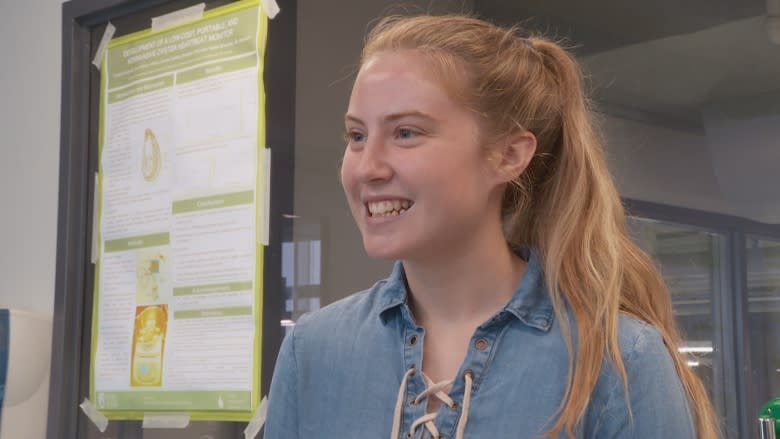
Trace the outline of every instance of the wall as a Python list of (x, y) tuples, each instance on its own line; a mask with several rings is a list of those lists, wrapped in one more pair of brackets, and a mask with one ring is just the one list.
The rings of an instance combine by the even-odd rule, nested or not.
[(736, 106), (730, 103), (725, 107), (705, 109), (702, 119), (704, 128), (700, 131), (676, 129), (649, 123), (606, 116), (602, 125), (606, 138), (607, 153), (610, 166), (621, 194), (625, 197), (737, 216), (772, 224), (780, 223), (780, 205), (777, 201), (776, 189), (780, 183), (777, 167), (780, 162), (780, 150), (777, 139), (780, 132), (780, 111), (751, 107), (752, 114), (735, 114)]
[[(0, 255), (0, 307), (30, 311), (50, 318), (53, 309), (57, 227), (61, 36), (61, 0), (31, 0), (21, 2), (2, 0), (0, 4), (0, 98), (0, 197), (3, 206), (0, 218), (0, 241), (3, 245)], [(23, 438), (36, 439), (44, 437), (48, 388), (48, 366), (47, 375), (32, 398), (23, 404), (2, 408), (2, 438)], [(50, 339), (40, 344), (47, 362)]]
[(0, 292), (0, 305), (46, 314), (52, 314), (54, 284), (58, 193), (61, 35), (61, 0), (37, 0), (17, 2), (3, 0), (0, 6), (0, 57), (3, 61), (0, 71), (0, 95), (3, 103), (0, 107), (0, 149), (2, 156), (0, 163), (0, 198), (3, 202), (3, 214), (0, 218), (0, 240), (4, 247), (0, 254), (0, 278), (4, 280)]
[(606, 116), (601, 125), (606, 141), (606, 151), (610, 168), (622, 196), (647, 201), (722, 213), (735, 214), (736, 210), (723, 196), (713, 165), (707, 139), (704, 132), (676, 129), (646, 122)]
[(725, 104), (711, 106), (704, 111), (703, 119), (714, 168), (724, 195), (733, 207), (736, 215), (747, 216), (762, 222), (780, 224), (780, 200), (777, 194), (777, 189), (780, 184), (780, 175), (777, 170), (780, 162), (780, 94), (775, 93), (733, 101)]

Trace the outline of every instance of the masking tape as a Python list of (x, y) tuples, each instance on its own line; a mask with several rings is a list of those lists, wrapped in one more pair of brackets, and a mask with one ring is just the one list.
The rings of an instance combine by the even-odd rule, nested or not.
[(85, 414), (95, 425), (101, 433), (105, 432), (107, 428), (109, 421), (103, 414), (98, 411), (95, 407), (89, 400), (90, 399), (85, 398), (83, 402), (79, 406)]
[(151, 428), (168, 429), (181, 429), (185, 428), (189, 425), (191, 417), (189, 413), (145, 413), (143, 419), (142, 428), (147, 429)]
[(94, 57), (91, 63), (100, 70), (103, 55), (106, 47), (108, 43), (113, 37), (116, 31), (115, 26), (108, 21), (106, 28), (102, 37), (100, 41)]
[(277, 4), (276, 0), (261, 0), (261, 3), (264, 10), (269, 19), (273, 19), (280, 12), (280, 8)]
[(191, 21), (202, 17), (205, 9), (205, 3), (200, 3), (195, 5), (168, 13), (151, 19), (151, 28), (153, 32), (159, 31), (176, 25), (182, 23)]
[(99, 216), (97, 211), (98, 205), (98, 198), (99, 194), (98, 187), (98, 174), (96, 171), (95, 175), (94, 182), (92, 218), (92, 236), (91, 259), (91, 263), (95, 264), (98, 258), (98, 229), (99, 231), (98, 222)]
[(244, 431), (244, 439), (253, 439), (257, 436), (264, 424), (267, 416), (268, 402), (268, 398), (264, 396)]
[(270, 189), (271, 183), (271, 148), (264, 148), (262, 153), (263, 179), (263, 184), (261, 198), (257, 207), (260, 223), (257, 240), (261, 244), (265, 246), (269, 246), (270, 236), (270, 203), (271, 193)]

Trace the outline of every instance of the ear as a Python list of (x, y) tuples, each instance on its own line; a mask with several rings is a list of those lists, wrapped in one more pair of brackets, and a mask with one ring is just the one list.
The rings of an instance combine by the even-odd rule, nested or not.
[(534, 134), (526, 130), (522, 130), (505, 137), (499, 144), (495, 155), (496, 163), (496, 177), (499, 183), (506, 183), (512, 181), (525, 171), (535, 153), (537, 146), (537, 140)]

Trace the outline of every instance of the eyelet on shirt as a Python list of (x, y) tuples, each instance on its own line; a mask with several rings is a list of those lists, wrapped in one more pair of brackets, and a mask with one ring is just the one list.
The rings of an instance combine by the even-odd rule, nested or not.
[(483, 338), (481, 338), (475, 341), (475, 348), (479, 350), (485, 350), (488, 346), (489, 343)]
[(416, 335), (412, 335), (409, 340), (409, 344), (413, 346), (417, 344), (418, 340), (418, 336)]

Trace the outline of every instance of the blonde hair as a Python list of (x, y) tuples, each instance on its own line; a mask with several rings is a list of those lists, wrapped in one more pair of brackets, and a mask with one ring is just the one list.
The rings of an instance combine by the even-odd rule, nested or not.
[[(403, 50), (416, 50), (426, 55), (450, 92), (477, 114), (486, 137), (496, 138), (525, 129), (537, 136), (538, 148), (528, 167), (505, 191), (502, 208), (508, 243), (529, 245), (540, 252), (551, 297), (570, 354), (568, 385), (554, 424), (546, 434), (552, 438), (564, 431), (570, 438), (586, 412), (590, 396), (600, 375), (603, 358), (607, 356), (623, 380), (628, 403), (627, 375), (618, 344), (618, 316), (623, 312), (655, 326), (661, 334), (689, 399), (699, 439), (713, 439), (719, 436), (719, 424), (704, 386), (677, 350), (680, 340), (668, 290), (651, 260), (627, 236), (624, 210), (604, 159), (604, 154), (595, 130), (589, 103), (583, 91), (581, 70), (572, 56), (557, 44), (541, 37), (520, 38), (517, 28), (502, 28), (466, 15), (390, 17), (381, 20), (370, 32), (362, 54), (362, 63), (381, 52)], [(576, 324), (576, 343), (572, 344), (572, 334), (564, 303), (572, 311)]]

